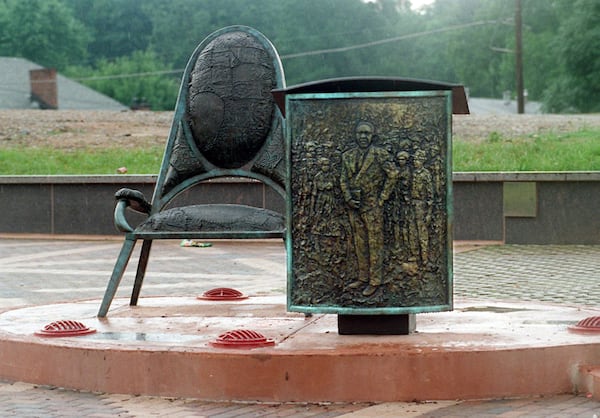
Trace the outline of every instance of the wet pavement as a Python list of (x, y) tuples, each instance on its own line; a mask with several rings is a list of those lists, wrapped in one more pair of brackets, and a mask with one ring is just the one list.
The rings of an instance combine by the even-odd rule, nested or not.
[[(29, 417), (98, 416), (187, 416), (232, 417), (278, 416), (353, 417), (485, 417), (492, 416), (515, 417), (587, 417), (600, 416), (600, 404), (584, 394), (508, 400), (364, 404), (262, 404), (205, 402), (191, 399), (178, 399), (82, 392), (18, 382), (0, 382), (0, 415)], [(454, 294), (456, 299), (467, 298), (479, 301), (542, 302), (579, 307), (600, 308), (600, 246), (553, 246), (479, 245), (472, 243), (456, 243), (454, 263)], [(109, 239), (79, 240), (50, 239), (26, 237), (0, 238), (0, 311), (22, 306), (101, 298), (121, 244), (121, 240)], [(269, 296), (285, 294), (285, 255), (283, 244), (278, 241), (217, 241), (210, 247), (181, 247), (177, 241), (158, 241), (153, 249), (141, 296), (196, 296), (209, 289), (222, 286), (232, 287), (251, 295)], [(116, 297), (128, 297), (133, 279), (133, 271), (127, 271)]]

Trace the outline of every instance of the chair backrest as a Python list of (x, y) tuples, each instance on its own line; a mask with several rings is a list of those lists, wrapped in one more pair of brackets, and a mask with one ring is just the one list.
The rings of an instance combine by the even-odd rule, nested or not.
[(283, 119), (274, 102), (271, 91), (285, 87), (283, 68), (276, 50), (266, 37), (254, 29), (243, 26), (230, 26), (214, 32), (200, 43), (190, 58), (183, 75), (173, 121), (152, 201), (152, 213), (160, 211), (177, 195), (200, 182), (217, 177), (246, 177), (259, 180), (276, 190), (281, 196), (285, 198), (285, 183), (284, 132)]

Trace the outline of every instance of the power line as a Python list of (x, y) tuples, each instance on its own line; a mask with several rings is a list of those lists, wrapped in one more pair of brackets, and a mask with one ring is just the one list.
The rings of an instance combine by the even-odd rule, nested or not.
[[(371, 47), (404, 40), (467, 28), (491, 24), (501, 23), (496, 20), (483, 20), (464, 24), (449, 26), (448, 27), (419, 32), (358, 44), (342, 47), (308, 51), (304, 52), (281, 55), (279, 59), (291, 59), (299, 57), (343, 52)], [(185, 69), (177, 69), (173, 70), (168, 70), (122, 74), (73, 78), (70, 79), (77, 81), (87, 81), (116, 79), (151, 76), (182, 73)]]
[(71, 80), (80, 81), (105, 80), (103, 79), (115, 79), (136, 77), (140, 77), (160, 75), (182, 73), (185, 69), (178, 69), (174, 70), (167, 70), (147, 72), (130, 73), (126, 74), (121, 74), (101, 76), (95, 76), (75, 78), (71, 78)]
[(471, 27), (499, 23), (495, 20), (488, 20), (484, 21), (480, 21), (459, 25), (450, 26), (445, 28), (436, 29), (409, 34), (370, 42), (343, 47), (319, 50), (310, 51), (292, 54), (283, 55), (279, 58), (286, 59), (295, 58), (305, 56), (343, 52), (370, 47), (412, 38), (461, 29)]

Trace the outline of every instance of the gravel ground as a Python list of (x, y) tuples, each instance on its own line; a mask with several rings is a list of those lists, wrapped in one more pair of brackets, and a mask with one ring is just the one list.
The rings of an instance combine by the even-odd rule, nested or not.
[[(55, 148), (71, 149), (82, 147), (94, 148), (112, 146), (127, 148), (143, 145), (163, 145), (171, 124), (172, 112), (95, 111), (41, 110), (0, 110), (0, 147), (23, 146), (51, 146)], [(512, 137), (547, 132), (562, 132), (575, 131), (585, 127), (600, 128), (600, 114), (585, 115), (456, 115), (453, 121), (455, 140), (477, 141), (488, 138), (490, 134), (495, 132), (505, 137)]]
[(51, 146), (58, 149), (91, 148), (99, 148), (110, 146), (126, 148), (139, 146), (164, 145), (171, 123), (173, 112), (98, 111), (38, 110), (0, 110), (0, 147), (20, 146), (33, 147)]
[(476, 141), (488, 138), (490, 134), (496, 132), (504, 137), (510, 138), (550, 132), (559, 133), (576, 131), (586, 128), (600, 128), (600, 114), (558, 115), (456, 115), (453, 119), (454, 140)]

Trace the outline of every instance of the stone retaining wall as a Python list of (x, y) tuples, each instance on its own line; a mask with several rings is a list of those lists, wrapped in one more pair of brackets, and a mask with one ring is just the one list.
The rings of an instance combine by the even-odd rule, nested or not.
[[(514, 244), (600, 244), (600, 172), (580, 172), (542, 173), (521, 172), (517, 173), (454, 173), (453, 180), (454, 212), (454, 240), (494, 240)], [(109, 235), (118, 233), (113, 226), (114, 194), (119, 188), (126, 187), (141, 190), (150, 200), (156, 176), (107, 176), (0, 176), (0, 233), (58, 234)], [(204, 183), (178, 197), (173, 205), (216, 202), (246, 204), (284, 212), (285, 202), (275, 193), (258, 181), (242, 179), (219, 179)], [(141, 221), (143, 217), (132, 214), (131, 224)]]
[(510, 244), (600, 244), (600, 172), (507, 172), (489, 173), (455, 173), (453, 177), (454, 199), (454, 238), (460, 240), (501, 240)]

